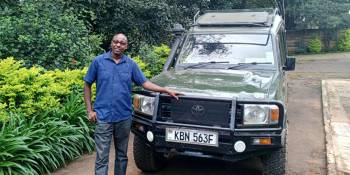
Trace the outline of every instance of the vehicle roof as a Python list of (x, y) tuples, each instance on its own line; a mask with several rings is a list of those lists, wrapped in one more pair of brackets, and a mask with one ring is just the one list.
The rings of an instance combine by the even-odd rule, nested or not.
[(237, 10), (215, 11), (208, 11), (203, 14), (196, 19), (191, 31), (197, 33), (205, 33), (209, 32), (228, 33), (267, 34), (276, 33), (280, 25), (283, 21), (282, 17), (278, 14), (278, 10), (270, 9), (252, 9), (248, 10), (246, 9), (244, 10)]
[(205, 27), (195, 26), (192, 31), (192, 32), (201, 33), (209, 33), (213, 32), (222, 33), (235, 33), (254, 34), (269, 34), (270, 28), (271, 27), (258, 27), (260, 28), (254, 27), (255, 28), (251, 27)]
[(249, 24), (258, 24), (271, 25), (271, 17), (268, 12), (264, 11), (260, 12), (239, 12), (233, 11), (235, 12), (226, 11), (222, 11), (224, 12), (208, 12), (199, 17), (196, 23), (200, 25), (222, 25)]

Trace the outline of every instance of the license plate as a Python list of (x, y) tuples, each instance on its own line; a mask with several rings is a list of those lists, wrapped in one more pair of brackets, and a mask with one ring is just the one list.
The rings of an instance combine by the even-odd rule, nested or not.
[(170, 142), (174, 142), (192, 144), (202, 145), (211, 146), (218, 146), (218, 133), (216, 132), (200, 130), (187, 129), (177, 128), (166, 128), (166, 141)]

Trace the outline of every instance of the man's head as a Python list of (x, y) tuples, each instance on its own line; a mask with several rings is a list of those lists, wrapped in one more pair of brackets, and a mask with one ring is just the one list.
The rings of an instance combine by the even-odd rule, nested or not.
[(120, 57), (128, 47), (128, 42), (127, 38), (124, 34), (120, 33), (118, 33), (114, 35), (111, 41), (111, 47), (113, 56)]

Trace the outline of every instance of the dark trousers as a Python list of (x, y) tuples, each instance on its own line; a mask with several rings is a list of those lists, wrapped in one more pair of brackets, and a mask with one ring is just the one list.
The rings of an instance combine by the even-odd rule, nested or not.
[(95, 175), (108, 175), (108, 171), (109, 155), (112, 136), (114, 137), (115, 154), (115, 158), (114, 175), (125, 175), (127, 167), (128, 160), (127, 153), (129, 136), (130, 132), (131, 122), (131, 118), (129, 119), (114, 123), (109, 123), (97, 122), (95, 132), (96, 157), (95, 168)]

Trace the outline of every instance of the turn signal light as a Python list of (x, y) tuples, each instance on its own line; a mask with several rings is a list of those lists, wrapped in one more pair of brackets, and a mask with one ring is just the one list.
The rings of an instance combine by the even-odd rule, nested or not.
[(271, 142), (271, 138), (260, 138), (259, 141), (260, 139), (260, 144), (263, 145), (271, 145), (272, 141)]
[(271, 145), (272, 143), (272, 139), (270, 138), (256, 138), (253, 140), (253, 144), (256, 145)]
[(139, 109), (140, 107), (140, 99), (136, 96), (134, 96), (133, 101), (134, 108)]
[(277, 124), (279, 120), (279, 108), (277, 106), (273, 106), (270, 110), (271, 114), (271, 123), (273, 124)]

